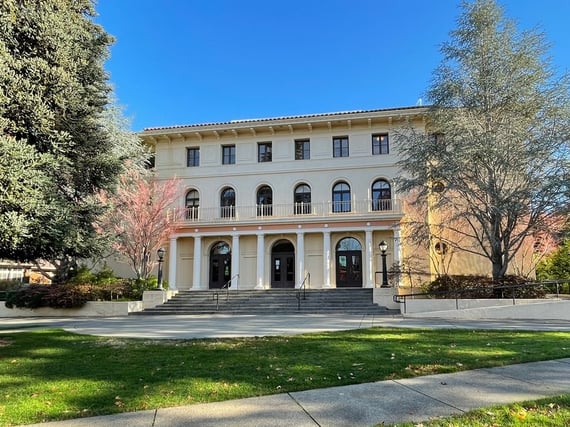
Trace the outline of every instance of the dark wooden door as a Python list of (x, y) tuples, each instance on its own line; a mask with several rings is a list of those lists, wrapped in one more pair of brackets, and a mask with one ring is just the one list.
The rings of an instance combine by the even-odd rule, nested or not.
[(336, 256), (336, 287), (362, 287), (362, 251), (337, 251)]
[(295, 288), (295, 257), (294, 253), (274, 253), (272, 256), (272, 267), (271, 288)]
[(231, 277), (231, 254), (216, 254), (210, 256), (210, 270), (209, 289), (218, 289), (223, 287), (225, 283), (229, 281)]

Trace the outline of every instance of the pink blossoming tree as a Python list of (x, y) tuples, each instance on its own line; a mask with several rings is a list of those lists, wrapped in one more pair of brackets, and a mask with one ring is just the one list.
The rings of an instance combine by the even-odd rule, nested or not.
[(113, 240), (113, 249), (118, 253), (124, 256), (139, 279), (147, 279), (156, 263), (155, 256), (158, 249), (165, 243), (175, 227), (175, 222), (177, 214), (176, 200), (179, 195), (179, 181), (175, 178), (161, 180), (147, 172), (133, 168), (120, 177), (119, 187), (114, 195), (104, 194), (100, 196), (102, 202), (110, 208), (106, 216), (99, 225), (100, 232), (110, 234)]

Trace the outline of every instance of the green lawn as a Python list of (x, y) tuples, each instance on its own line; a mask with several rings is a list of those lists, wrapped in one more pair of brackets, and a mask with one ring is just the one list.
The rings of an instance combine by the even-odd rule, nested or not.
[(0, 425), (12, 425), (222, 400), (414, 376), (533, 361), (570, 357), (570, 332), (435, 330), (372, 328), (352, 331), (311, 334), (289, 337), (193, 340), (149, 340), (108, 338), (78, 335), (59, 330), (45, 330), (16, 333), (0, 333)]
[[(494, 407), (477, 409), (460, 416), (447, 417), (440, 419), (421, 423), (421, 427), (503, 427), (507, 426), (518, 427), (555, 427), (570, 426), (570, 394), (559, 395), (544, 399)], [(401, 423), (398, 427), (418, 427), (417, 423)]]

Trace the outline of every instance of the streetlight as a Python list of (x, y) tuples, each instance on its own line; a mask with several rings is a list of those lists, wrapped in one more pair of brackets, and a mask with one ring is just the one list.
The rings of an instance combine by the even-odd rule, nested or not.
[(381, 287), (386, 288), (384, 287), (389, 287), (388, 282), (387, 266), (386, 261), (386, 251), (388, 247), (387, 243), (384, 240), (379, 243), (379, 248), (381, 252), (382, 262), (382, 282)]
[(162, 284), (163, 280), (163, 274), (162, 265), (163, 263), (166, 250), (162, 247), (157, 250), (158, 260), (158, 270), (157, 285), (159, 290), (163, 290)]

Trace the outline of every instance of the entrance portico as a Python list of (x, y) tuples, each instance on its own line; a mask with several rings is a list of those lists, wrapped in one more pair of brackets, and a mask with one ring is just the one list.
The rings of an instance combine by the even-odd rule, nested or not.
[(362, 224), (362, 228), (353, 226), (324, 224), (310, 228), (258, 227), (253, 230), (239, 227), (226, 230), (202, 228), (186, 233), (181, 230), (170, 242), (167, 280), (171, 289), (204, 289), (221, 287), (231, 279), (231, 289), (299, 288), (307, 273), (311, 273), (311, 288), (347, 287), (375, 287), (375, 272), (381, 270), (381, 260), (378, 244), (382, 239), (389, 242), (388, 256), (391, 264), (399, 262), (399, 229), (383, 224)]

